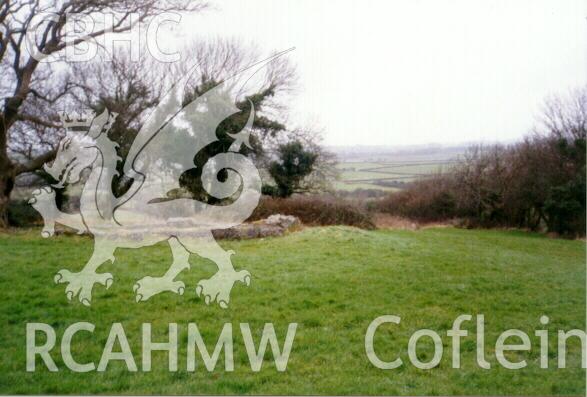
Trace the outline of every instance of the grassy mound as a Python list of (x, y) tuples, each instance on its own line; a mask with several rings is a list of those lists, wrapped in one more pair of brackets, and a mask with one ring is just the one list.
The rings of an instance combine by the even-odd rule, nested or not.
[[(162, 275), (171, 262), (170, 249), (164, 244), (138, 250), (118, 250), (115, 264), (108, 263), (99, 270), (113, 272), (115, 280), (110, 290), (95, 286), (91, 309), (66, 300), (63, 286), (52, 283), (53, 275), (62, 268), (78, 271), (92, 252), (92, 241), (89, 237), (65, 236), (44, 240), (37, 230), (0, 235), (0, 290), (4, 291), (0, 306), (0, 393), (189, 394), (336, 394), (579, 395), (585, 392), (585, 371), (580, 369), (580, 347), (570, 343), (566, 369), (556, 369), (556, 338), (550, 338), (550, 369), (540, 369), (538, 339), (534, 334), (542, 314), (551, 318), (548, 330), (585, 328), (585, 242), (556, 240), (519, 232), (459, 230), (450, 228), (415, 231), (380, 230), (368, 231), (346, 227), (309, 228), (284, 237), (241, 241), (220, 241), (223, 247), (237, 251), (233, 258), (236, 269), (248, 269), (253, 277), (251, 287), (235, 286), (228, 311), (207, 305), (194, 294), (196, 282), (215, 273), (215, 265), (192, 255), (192, 270), (179, 276), (188, 286), (184, 295), (161, 294), (144, 303), (134, 303), (133, 283), (145, 275)], [(89, 321), (97, 325), (93, 336), (83, 332), (77, 335), (73, 347), (78, 362), (98, 362), (112, 322), (123, 322), (137, 365), (141, 366), (141, 323), (152, 323), (154, 340), (165, 341), (168, 322), (180, 324), (179, 372), (168, 373), (166, 353), (153, 354), (152, 372), (129, 373), (121, 362), (111, 362), (106, 372), (74, 373), (66, 369), (59, 353), (53, 356), (61, 371), (53, 373), (40, 369), (33, 373), (25, 372), (25, 325), (32, 321), (52, 324), (60, 338), (66, 326), (79, 321)], [(277, 372), (269, 350), (260, 373), (252, 372), (238, 328), (241, 322), (249, 323), (257, 344), (265, 322), (273, 322), (281, 344), (289, 322), (299, 324), (286, 372)], [(224, 373), (223, 354), (214, 373), (207, 372), (200, 360), (194, 373), (185, 371), (187, 322), (196, 322), (211, 353), (224, 323), (232, 322), (235, 336), (235, 371)], [(476, 365), (475, 323), (463, 323), (470, 335), (462, 339), (461, 369), (451, 369), (451, 341), (445, 334), (458, 314), (485, 314), (486, 356), (493, 368), (485, 371)], [(408, 363), (407, 340), (417, 329), (432, 328), (444, 338), (444, 356), (439, 366), (431, 370), (420, 370)], [(492, 350), (499, 333), (511, 328), (521, 329), (531, 337), (532, 352), (512, 352), (511, 360), (527, 359), (529, 367), (515, 371), (499, 367)], [(378, 354), (384, 359), (402, 358), (404, 366), (393, 370), (378, 370), (367, 361), (364, 345), (365, 331), (373, 319), (386, 313), (401, 316), (401, 324), (383, 328), (375, 341)], [(431, 358), (432, 346), (425, 337), (418, 352), (422, 360)]]

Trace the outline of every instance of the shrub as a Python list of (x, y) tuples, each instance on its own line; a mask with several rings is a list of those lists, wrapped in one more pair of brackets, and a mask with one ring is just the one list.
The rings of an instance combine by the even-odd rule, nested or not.
[(306, 176), (312, 173), (316, 160), (318, 159), (319, 153), (313, 150), (309, 147), (304, 147), (303, 143), (298, 140), (279, 145), (277, 149), (278, 156), (278, 160), (272, 161), (269, 165), (268, 171), (276, 184), (276, 188), (270, 193), (274, 196), (283, 197), (289, 197), (296, 192), (300, 191), (302, 183)]
[(293, 196), (289, 198), (282, 198), (262, 197), (258, 206), (250, 218), (250, 220), (254, 220), (263, 219), (271, 215), (276, 214), (292, 215), (298, 217), (304, 224), (311, 225), (347, 225), (367, 229), (371, 229), (376, 228), (369, 213), (358, 206), (340, 199), (330, 196), (322, 196), (310, 195), (308, 196)]
[(20, 227), (24, 227), (36, 225), (42, 223), (42, 219), (39, 213), (25, 200), (14, 200), (9, 203), (8, 210), (8, 221), (11, 226)]
[(456, 217), (457, 215), (456, 200), (452, 186), (452, 179), (447, 175), (440, 174), (413, 182), (407, 189), (390, 194), (386, 197), (378, 202), (375, 209), (381, 212), (426, 222), (440, 221)]
[(435, 221), (462, 218), (466, 225), (488, 227), (498, 226), (527, 228), (533, 230), (543, 230), (567, 236), (585, 235), (586, 196), (585, 171), (585, 138), (542, 136), (533, 136), (515, 145), (505, 146), (498, 145), (488, 148), (473, 148), (448, 172), (414, 182), (401, 192), (392, 194), (377, 203), (377, 209), (382, 212), (424, 221)]

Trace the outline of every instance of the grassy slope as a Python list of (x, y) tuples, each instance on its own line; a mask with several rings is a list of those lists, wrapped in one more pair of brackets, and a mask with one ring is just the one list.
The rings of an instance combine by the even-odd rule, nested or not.
[[(538, 348), (515, 356), (528, 359), (529, 367), (515, 372), (497, 366), (492, 347), (499, 333), (513, 327), (529, 332), (533, 345), (538, 342), (532, 331), (541, 327), (538, 320), (543, 313), (551, 317), (550, 330), (585, 328), (585, 243), (577, 241), (553, 240), (530, 234), (511, 232), (432, 229), (421, 231), (362, 231), (339, 227), (309, 229), (283, 238), (221, 243), (238, 252), (233, 258), (237, 268), (247, 268), (253, 275), (252, 287), (235, 286), (229, 310), (205, 306), (193, 293), (197, 280), (213, 273), (214, 265), (193, 256), (193, 270), (181, 277), (189, 287), (183, 297), (164, 293), (145, 303), (134, 304), (132, 283), (144, 275), (161, 274), (170, 261), (169, 250), (163, 245), (134, 251), (124, 250), (117, 255), (117, 263), (102, 267), (115, 275), (115, 283), (108, 291), (96, 286), (91, 309), (66, 301), (63, 286), (56, 286), (50, 280), (61, 267), (77, 270), (91, 252), (91, 240), (79, 237), (60, 237), (44, 241), (36, 231), (0, 236), (1, 291), (0, 314), (3, 323), (0, 336), (0, 393), (244, 394), (448, 394), (539, 395), (562, 394), (585, 394), (585, 371), (580, 369), (578, 344), (571, 345), (568, 369), (538, 369)], [(75, 374), (64, 368), (60, 356), (54, 355), (61, 372), (25, 373), (25, 323), (37, 321), (51, 323), (61, 337), (66, 326), (79, 320), (96, 323), (95, 337), (76, 336), (79, 342), (72, 347), (79, 362), (98, 361), (111, 323), (123, 322), (140, 369), (140, 323), (152, 321), (155, 335), (163, 338), (169, 321), (181, 324), (180, 372), (167, 373), (165, 353), (155, 353), (152, 372), (131, 374), (119, 363), (111, 363), (106, 373)], [(260, 373), (251, 372), (237, 323), (248, 322), (257, 338), (264, 322), (273, 322), (282, 343), (288, 322), (300, 323), (286, 373), (277, 373), (269, 354)], [(211, 348), (224, 322), (233, 322), (235, 345), (235, 373), (224, 373), (222, 364), (211, 374), (200, 365), (195, 373), (185, 372), (186, 322), (196, 322)], [(465, 313), (486, 315), (487, 354), (494, 368), (484, 371), (476, 366), (474, 335), (463, 339), (462, 370), (451, 369), (451, 342), (445, 333), (456, 316)], [(432, 370), (418, 370), (410, 364), (406, 353), (409, 336), (419, 328), (430, 328), (442, 334), (445, 352), (440, 366)], [(402, 319), (400, 326), (382, 327), (376, 339), (376, 350), (383, 358), (392, 359), (400, 352), (405, 366), (387, 371), (376, 369), (369, 363), (364, 352), (364, 333), (371, 320), (383, 314), (398, 314)], [(551, 337), (551, 368), (556, 362), (555, 339)], [(432, 349), (422, 346), (421, 357), (431, 357)], [(465, 322), (464, 326), (474, 333), (474, 324)]]

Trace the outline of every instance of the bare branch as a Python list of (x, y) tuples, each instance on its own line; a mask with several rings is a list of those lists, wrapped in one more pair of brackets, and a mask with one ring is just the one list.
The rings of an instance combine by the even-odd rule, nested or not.
[(42, 119), (33, 115), (29, 115), (21, 113), (17, 116), (17, 120), (25, 122), (30, 122), (44, 127), (58, 129), (63, 127), (59, 124), (51, 122), (52, 121)]
[(52, 161), (55, 157), (56, 153), (55, 149), (45, 153), (37, 157), (31, 161), (25, 164), (21, 164), (15, 167), (15, 174), (19, 174), (27, 172), (31, 172), (36, 170), (43, 166), (46, 163)]

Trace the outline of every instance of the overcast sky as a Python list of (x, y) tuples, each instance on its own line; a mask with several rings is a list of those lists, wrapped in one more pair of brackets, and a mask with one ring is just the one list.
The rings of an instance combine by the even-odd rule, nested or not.
[(583, 0), (547, 1), (528, 0), (506, 1), (436, 0), (418, 1), (299, 0), (293, 1), (263, 0), (227, 0), (213, 2), (217, 8), (202, 15), (182, 19), (182, 30), (186, 36), (233, 36), (256, 43), (267, 52), (297, 47), (290, 56), (297, 65), (300, 77), (300, 90), (293, 103), (294, 120), (299, 123), (315, 119), (324, 127), (326, 144), (333, 145), (406, 145), (410, 144), (509, 141), (519, 138), (531, 128), (544, 97), (587, 83), (587, 2)]

